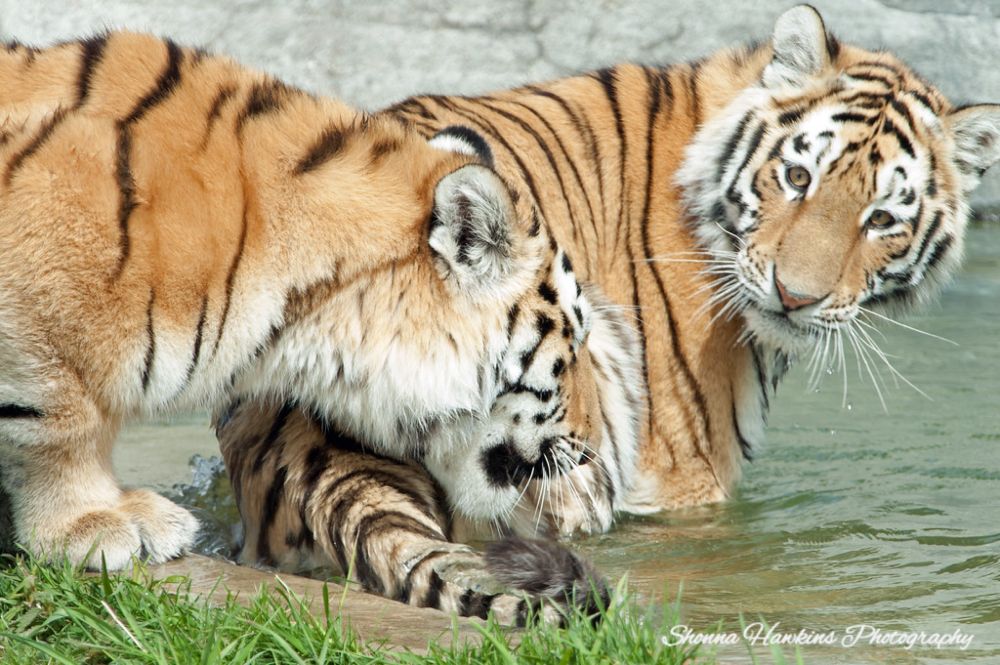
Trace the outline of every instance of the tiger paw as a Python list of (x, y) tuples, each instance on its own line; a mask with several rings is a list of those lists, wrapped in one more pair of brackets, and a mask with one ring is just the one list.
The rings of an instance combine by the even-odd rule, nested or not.
[(199, 522), (190, 512), (155, 492), (141, 489), (123, 491), (119, 508), (130, 517), (133, 524), (137, 527), (143, 556), (151, 563), (160, 563), (179, 556), (189, 550), (195, 539), (199, 528)]
[[(129, 567), (134, 558), (145, 558), (153, 563), (159, 563), (184, 553), (192, 544), (198, 529), (198, 522), (189, 512), (155, 493), (147, 490), (124, 491), (114, 508), (101, 508), (86, 512), (64, 523), (61, 528), (28, 528), (29, 551), (52, 562), (67, 561), (75, 565), (81, 565), (90, 570), (121, 570)], [(46, 520), (38, 520), (41, 525)]]
[(609, 606), (611, 595), (605, 580), (589, 563), (565, 547), (553, 541), (512, 537), (488, 545), (485, 554), (486, 568), (490, 575), (508, 588), (521, 592), (536, 600), (535, 608), (538, 618), (547, 623), (562, 623), (567, 613), (577, 609), (595, 620), (599, 618), (602, 610)]

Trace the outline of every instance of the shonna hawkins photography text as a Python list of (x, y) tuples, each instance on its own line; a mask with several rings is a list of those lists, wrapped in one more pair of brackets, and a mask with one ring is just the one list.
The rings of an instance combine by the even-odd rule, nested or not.
[(952, 649), (967, 650), (975, 639), (974, 635), (957, 629), (946, 633), (915, 631), (887, 630), (863, 623), (851, 625), (839, 630), (818, 631), (805, 628), (792, 632), (783, 630), (779, 621), (770, 625), (761, 622), (748, 623), (741, 632), (716, 632), (698, 631), (684, 624), (675, 625), (662, 639), (666, 646), (696, 645), (711, 646), (735, 646), (742, 645), (769, 647), (774, 645), (799, 647), (818, 646), (851, 648), (856, 647), (877, 647), (902, 648), (907, 650), (926, 649)]

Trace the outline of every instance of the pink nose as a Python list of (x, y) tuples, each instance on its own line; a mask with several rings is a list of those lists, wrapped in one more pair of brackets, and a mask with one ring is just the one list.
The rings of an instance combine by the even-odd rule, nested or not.
[(825, 296), (816, 297), (797, 293), (788, 290), (780, 280), (775, 272), (774, 279), (781, 303), (786, 311), (793, 311), (816, 303), (823, 299)]

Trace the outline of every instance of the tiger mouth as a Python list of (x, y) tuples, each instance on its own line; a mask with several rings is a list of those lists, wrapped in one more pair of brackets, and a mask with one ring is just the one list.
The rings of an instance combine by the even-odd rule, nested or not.
[(511, 439), (506, 439), (501, 443), (482, 452), (482, 466), (490, 483), (497, 487), (520, 486), (533, 479), (553, 478), (564, 474), (579, 466), (586, 464), (591, 459), (586, 453), (574, 450), (564, 437), (555, 436), (544, 439), (539, 446), (540, 453), (535, 461), (525, 458)]

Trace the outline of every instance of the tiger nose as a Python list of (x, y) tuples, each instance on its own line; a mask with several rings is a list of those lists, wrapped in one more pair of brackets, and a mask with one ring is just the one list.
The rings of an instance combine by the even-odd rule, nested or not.
[(774, 280), (781, 304), (786, 311), (793, 311), (816, 303), (826, 297), (826, 295), (816, 297), (798, 293), (788, 289), (781, 281), (775, 271), (774, 276)]

